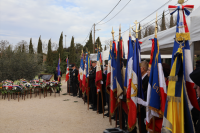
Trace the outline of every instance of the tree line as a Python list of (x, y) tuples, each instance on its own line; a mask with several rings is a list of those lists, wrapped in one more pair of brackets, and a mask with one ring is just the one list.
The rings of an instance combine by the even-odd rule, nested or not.
[[(42, 73), (49, 73), (53, 74), (55, 71), (58, 64), (59, 55), (60, 53), (60, 57), (61, 61), (60, 66), (62, 73), (65, 73), (67, 64), (66, 65), (66, 60), (67, 56), (69, 59), (69, 63), (71, 64), (75, 64), (78, 68), (80, 65), (80, 59), (82, 51), (82, 49), (85, 54), (86, 50), (88, 52), (93, 53), (93, 46), (92, 33), (90, 33), (89, 40), (87, 40), (84, 46), (79, 43), (75, 43), (74, 37), (72, 36), (71, 40), (70, 47), (66, 48), (63, 48), (63, 32), (62, 32), (59, 39), (58, 48), (56, 43), (52, 43), (51, 39), (48, 40), (48, 44), (43, 44), (41, 36), (39, 37), (38, 42), (37, 49), (34, 49), (31, 37), (30, 40), (29, 44), (25, 41), (24, 40), (20, 41), (14, 48), (7, 40), (2, 40), (0, 43), (0, 81), (7, 79), (15, 80), (23, 78), (29, 79), (33, 79), (37, 74)], [(97, 43), (99, 48), (100, 46), (100, 48), (102, 52), (102, 47), (101, 42), (99, 36), (96, 40), (95, 48), (97, 48)]]

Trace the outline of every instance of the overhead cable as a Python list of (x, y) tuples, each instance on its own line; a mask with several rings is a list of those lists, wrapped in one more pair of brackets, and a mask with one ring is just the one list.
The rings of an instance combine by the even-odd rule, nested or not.
[(114, 10), (118, 5), (121, 1), (122, 0), (119, 0), (119, 1), (115, 6), (103, 19), (97, 23), (95, 24), (97, 25), (101, 22)]

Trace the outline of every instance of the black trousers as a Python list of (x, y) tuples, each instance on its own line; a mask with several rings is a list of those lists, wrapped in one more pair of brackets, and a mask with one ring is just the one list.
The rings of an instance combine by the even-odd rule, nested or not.
[(98, 107), (97, 106), (97, 91), (96, 87), (92, 87), (94, 88), (91, 88), (92, 98), (92, 103), (94, 108)]
[(77, 83), (75, 82), (72, 83), (73, 96), (77, 96)]

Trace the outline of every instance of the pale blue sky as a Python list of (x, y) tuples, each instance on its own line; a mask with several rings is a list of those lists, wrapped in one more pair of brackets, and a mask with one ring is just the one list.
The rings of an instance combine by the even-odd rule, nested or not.
[[(28, 41), (28, 44), (31, 37), (33, 40), (34, 48), (36, 48), (39, 36), (41, 35), (42, 41), (46, 44), (51, 37), (52, 42), (58, 43), (61, 32), (63, 31), (64, 35), (67, 35), (66, 44), (68, 48), (73, 35), (76, 43), (82, 43), (85, 39), (92, 25), (96, 23), (106, 16), (115, 5), (117, 4), (118, 0), (52, 0), (0, 0), (0, 40), (8, 40), (13, 46), (22, 40)], [(102, 43), (104, 44), (105, 40), (112, 38), (111, 34), (112, 26), (115, 31), (115, 35), (117, 35), (119, 30), (118, 31), (120, 23), (123, 31), (129, 28), (129, 24), (133, 25), (133, 22), (136, 20), (140, 21), (155, 10), (168, 1), (169, 0), (132, 0), (125, 9), (111, 21), (103, 25), (97, 25), (96, 29), (102, 29), (96, 32), (96, 37), (100, 37)], [(114, 16), (129, 0), (122, 0), (118, 6), (115, 9), (103, 22), (105, 22)], [(158, 11), (158, 14), (162, 14), (163, 10), (167, 10), (169, 4), (175, 5), (178, 0), (173, 0), (166, 6), (165, 6)], [(193, 4), (196, 8), (200, 6), (200, 0), (189, 0), (186, 4)], [(152, 14), (149, 18), (142, 22), (143, 25), (154, 18), (156, 14)], [(65, 46), (65, 39), (64, 41), (64, 48)]]

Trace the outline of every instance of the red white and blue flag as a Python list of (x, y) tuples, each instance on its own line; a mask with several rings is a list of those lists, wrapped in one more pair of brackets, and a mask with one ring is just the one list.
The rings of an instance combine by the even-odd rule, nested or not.
[(89, 70), (89, 57), (87, 51), (86, 54), (85, 65), (83, 74), (82, 87), (82, 93), (85, 93), (87, 88), (88, 88), (88, 84)]
[(165, 106), (167, 94), (166, 93), (166, 85), (161, 62), (161, 58), (159, 50), (159, 44), (157, 38), (153, 38), (152, 41), (154, 48), (152, 48), (153, 53), (151, 57), (152, 63), (151, 70), (150, 74), (148, 87), (147, 94), (147, 101), (146, 106), (147, 104), (146, 120), (147, 130), (152, 131), (153, 129), (153, 123), (151, 120), (154, 115), (156, 117), (155, 122), (155, 131), (157, 132), (161, 132), (162, 124), (163, 119), (158, 117), (164, 115)]
[(84, 58), (83, 60), (84, 56), (82, 53), (81, 59), (79, 71), (79, 77), (78, 75), (79, 82), (79, 86), (81, 90), (82, 88), (83, 74), (84, 68), (84, 60), (83, 62)]
[(114, 40), (113, 42), (111, 54), (111, 81), (110, 96), (110, 115), (113, 116), (116, 108), (117, 107), (116, 103), (117, 105), (117, 100), (115, 96), (118, 94), (116, 94), (117, 92), (117, 86), (116, 81), (117, 71), (116, 66), (117, 68), (116, 64), (117, 66), (116, 57), (116, 52), (117, 54), (116, 48), (116, 44)]
[(109, 94), (110, 93), (110, 89), (111, 79), (111, 50), (110, 48), (109, 54), (108, 63), (107, 72), (106, 85), (106, 90)]
[(66, 74), (66, 81), (70, 80), (69, 79), (69, 63), (68, 56), (66, 60), (67, 65)]
[[(174, 59), (174, 56), (180, 46), (181, 45), (182, 45), (183, 53), (183, 61), (184, 77), (186, 82), (186, 86), (189, 99), (192, 105), (193, 106), (197, 109), (200, 110), (197, 99), (195, 90), (193, 88), (194, 84), (192, 80), (190, 79), (189, 74), (193, 71), (191, 57), (190, 46), (189, 44), (190, 36), (188, 28), (185, 17), (185, 13), (188, 17), (192, 11), (194, 7), (194, 5), (190, 5), (172, 6), (170, 4), (169, 9), (171, 15), (177, 11), (178, 11), (177, 20), (176, 35), (176, 40), (181, 41), (182, 41), (184, 37), (184, 40), (186, 40), (185, 43), (174, 41), (173, 53), (172, 54), (172, 59)], [(173, 64), (174, 60), (172, 60), (171, 62), (171, 66)], [(180, 35), (178, 34), (177, 33), (180, 33)]]
[(102, 79), (102, 74), (101, 65), (100, 54), (99, 49), (97, 55), (97, 60), (96, 73), (95, 82), (97, 89), (97, 93), (100, 91), (101, 87), (101, 82), (103, 78)]

